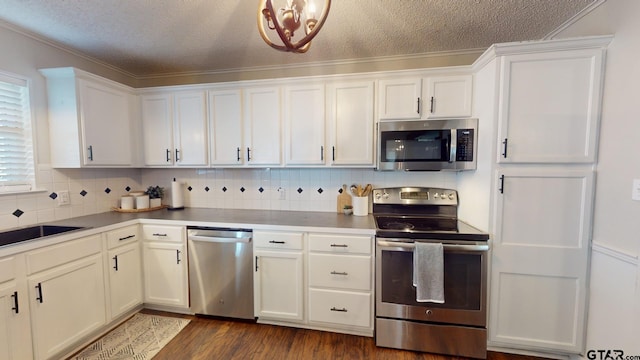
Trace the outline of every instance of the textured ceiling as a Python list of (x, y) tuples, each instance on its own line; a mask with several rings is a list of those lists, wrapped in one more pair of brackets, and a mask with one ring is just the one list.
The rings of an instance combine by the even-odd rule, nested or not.
[(282, 53), (267, 46), (259, 36), (257, 28), (257, 0), (1, 0), (0, 19), (26, 31), (109, 64), (134, 76), (148, 76), (194, 72), (208, 72), (253, 67), (277, 66), (302, 63), (395, 56), (470, 49), (485, 49), (494, 43), (541, 39), (595, 0), (334, 0), (326, 23), (305, 54)]

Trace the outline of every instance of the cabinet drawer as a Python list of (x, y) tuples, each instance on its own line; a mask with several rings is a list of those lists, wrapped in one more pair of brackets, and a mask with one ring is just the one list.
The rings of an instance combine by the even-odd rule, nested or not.
[(319, 251), (337, 253), (352, 253), (371, 254), (372, 248), (372, 237), (370, 236), (325, 234), (309, 234), (309, 245), (310, 251)]
[(98, 253), (102, 251), (101, 234), (91, 236), (54, 245), (30, 252), (26, 254), (27, 268), (27, 273), (32, 274), (44, 270)]
[(285, 232), (268, 232), (261, 231), (252, 233), (255, 247), (286, 249), (294, 249), (298, 250), (303, 249), (303, 233)]
[(0, 283), (14, 279), (16, 276), (15, 264), (16, 265), (14, 257), (9, 257), (0, 259)]
[(363, 290), (367, 291), (371, 290), (371, 279), (372, 273), (370, 256), (339, 255), (323, 254), (315, 254), (313, 253), (309, 255), (309, 282), (310, 286), (339, 288), (344, 289)]
[(318, 322), (331, 323), (350, 326), (371, 327), (371, 293), (361, 293), (327, 290), (309, 289), (309, 320), (313, 322)]
[(138, 226), (136, 225), (134, 226), (130, 226), (115, 230), (111, 231), (106, 234), (107, 238), (107, 243), (108, 249), (112, 249), (116, 247), (135, 242), (139, 240)]
[(160, 241), (173, 242), (177, 242), (182, 243), (185, 235), (185, 231), (184, 227), (176, 226), (143, 225), (143, 239), (146, 240)]

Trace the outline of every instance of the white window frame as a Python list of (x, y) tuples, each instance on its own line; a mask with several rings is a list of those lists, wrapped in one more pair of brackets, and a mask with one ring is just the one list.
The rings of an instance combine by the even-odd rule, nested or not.
[(23, 119), (25, 125), (22, 130), (23, 136), (26, 140), (25, 164), (27, 169), (25, 178), (15, 181), (11, 181), (0, 179), (0, 196), (8, 194), (15, 194), (32, 192), (36, 191), (36, 164), (35, 160), (36, 156), (36, 145), (34, 135), (35, 131), (34, 127), (33, 104), (31, 93), (31, 80), (22, 76), (2, 71), (0, 71), (0, 82), (16, 85), (24, 88), (25, 93), (23, 95), (28, 102), (24, 107), (24, 113), (28, 119)]

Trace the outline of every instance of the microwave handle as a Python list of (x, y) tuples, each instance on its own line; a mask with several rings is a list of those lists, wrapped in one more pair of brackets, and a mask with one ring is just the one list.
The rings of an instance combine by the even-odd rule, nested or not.
[(457, 130), (455, 129), (451, 129), (450, 132), (450, 144), (449, 148), (450, 152), (449, 157), (449, 163), (453, 163), (454, 162), (456, 158), (457, 144)]

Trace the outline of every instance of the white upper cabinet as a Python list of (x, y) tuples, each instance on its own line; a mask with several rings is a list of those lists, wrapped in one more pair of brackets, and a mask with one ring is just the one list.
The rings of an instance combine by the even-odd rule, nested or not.
[(145, 165), (152, 166), (208, 166), (208, 146), (206, 97), (204, 91), (177, 91), (146, 95), (141, 96), (142, 110), (142, 121), (145, 155)]
[(284, 110), (285, 126), (285, 165), (321, 165), (325, 163), (326, 156), (325, 141), (325, 90), (323, 84), (311, 84), (309, 85), (289, 86), (285, 88)]
[(174, 120), (175, 156), (174, 160), (175, 164), (182, 166), (206, 166), (208, 162), (207, 112), (206, 105), (206, 96), (204, 91), (192, 91), (188, 92), (177, 92), (174, 96)]
[(374, 138), (374, 81), (363, 81), (361, 82), (354, 82), (334, 83), (327, 85), (327, 125), (328, 141), (325, 156), (331, 160), (331, 164), (335, 166), (373, 166), (375, 145)]
[(447, 76), (429, 77), (423, 80), (426, 84), (425, 89), (424, 103), (422, 111), (425, 118), (446, 118), (467, 117), (471, 116), (472, 106), (472, 75), (463, 75), (459, 76)]
[(379, 119), (384, 120), (413, 119), (458, 118), (471, 117), (472, 91), (472, 75), (442, 75), (422, 78), (414, 77), (379, 80), (378, 113)]
[(213, 166), (244, 165), (244, 155), (242, 115), (242, 91), (239, 89), (232, 89), (228, 90), (208, 91), (208, 106), (210, 149), (210, 162)]
[(100, 167), (127, 167), (134, 166), (135, 159), (132, 143), (135, 132), (132, 117), (135, 107), (135, 96), (132, 89), (109, 80), (72, 68), (40, 69), (40, 71), (47, 79), (51, 163), (53, 167), (69, 168), (89, 166)]
[(244, 120), (245, 159), (247, 165), (266, 166), (280, 165), (282, 161), (281, 150), (281, 118), (280, 87), (261, 87), (259, 88), (248, 88), (244, 90), (244, 110), (243, 114)]
[(419, 78), (398, 78), (396, 79), (389, 79), (379, 80), (378, 115), (379, 119), (420, 119), (421, 115), (420, 111), (421, 107), (422, 80)]
[(499, 110), (499, 144), (498, 162), (505, 163), (587, 163), (594, 162), (595, 158), (601, 97), (603, 49), (585, 49), (504, 56), (501, 63), (501, 92)]
[(172, 96), (169, 94), (158, 94), (154, 95), (145, 95), (141, 97), (142, 109), (142, 119), (144, 146), (144, 164), (150, 166), (165, 166), (172, 165), (173, 153), (172, 111)]

